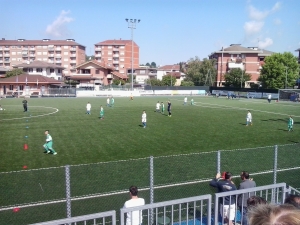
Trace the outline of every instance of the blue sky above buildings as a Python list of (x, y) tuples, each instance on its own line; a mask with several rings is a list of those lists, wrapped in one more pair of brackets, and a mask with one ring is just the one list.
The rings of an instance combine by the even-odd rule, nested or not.
[(140, 64), (154, 61), (159, 65), (178, 63), (196, 56), (203, 58), (207, 57), (210, 53), (233, 44), (241, 44), (246, 47), (255, 46), (276, 52), (289, 51), (296, 55), (295, 49), (300, 48), (300, 18), (299, 14), (300, 4), (299, 0), (214, 0), (0, 0), (2, 20), (0, 24), (0, 38), (11, 39), (41, 39), (45, 38), (56, 39), (62, 39), (73, 38), (79, 43), (86, 46), (87, 55), (94, 54), (94, 44), (109, 39), (131, 39), (131, 32), (125, 18), (141, 19), (134, 32), (134, 40), (140, 47)]

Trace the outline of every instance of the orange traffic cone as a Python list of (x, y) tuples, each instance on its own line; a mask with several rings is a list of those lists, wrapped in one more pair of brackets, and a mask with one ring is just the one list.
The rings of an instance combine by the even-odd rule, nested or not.
[(28, 144), (26, 142), (24, 145), (24, 150), (28, 150)]

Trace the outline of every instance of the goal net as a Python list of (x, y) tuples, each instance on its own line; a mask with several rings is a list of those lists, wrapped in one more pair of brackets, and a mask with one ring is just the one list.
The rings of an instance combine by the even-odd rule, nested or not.
[(300, 99), (300, 89), (279, 89), (278, 91), (278, 95), (279, 101), (299, 101)]

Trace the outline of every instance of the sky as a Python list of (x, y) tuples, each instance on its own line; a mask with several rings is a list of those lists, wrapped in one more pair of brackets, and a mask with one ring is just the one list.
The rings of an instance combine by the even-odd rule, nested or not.
[(207, 58), (211, 53), (234, 44), (240, 44), (245, 47), (257, 47), (276, 52), (292, 52), (295, 56), (299, 53), (294, 51), (300, 48), (300, 18), (299, 14), (300, 0), (164, 0), (0, 0), (1, 14), (2, 20), (0, 24), (0, 37), (9, 40), (23, 39), (34, 40), (49, 38), (55, 40), (73, 39), (86, 47), (86, 55), (94, 55), (94, 45), (99, 42), (115, 39), (131, 40), (131, 32), (125, 19), (141, 19), (133, 31), (133, 38), (140, 48), (140, 64), (144, 64), (154, 62), (158, 65), (174, 64), (187, 61), (192, 58), (199, 57), (200, 59)]

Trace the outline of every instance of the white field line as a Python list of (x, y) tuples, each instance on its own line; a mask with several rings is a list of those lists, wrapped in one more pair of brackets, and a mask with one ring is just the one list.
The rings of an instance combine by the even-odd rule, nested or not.
[[(58, 200), (55, 200), (42, 202), (30, 203), (32, 204), (15, 205), (2, 208), (0, 208), (0, 211), (11, 210), (17, 207), (20, 208), (24, 208), (38, 206), (50, 204), (53, 204), (66, 202), (66, 199), (62, 199)], [(101, 197), (128, 193), (128, 190), (124, 191), (120, 191), (108, 193), (100, 194), (96, 194), (83, 196), (73, 197), (72, 196), (71, 201), (74, 201), (88, 199)], [(206, 178), (204, 179), (198, 180), (181, 183), (171, 184), (162, 185), (158, 185), (153, 188), (157, 189), (166, 188), (184, 185), (194, 184), (208, 182), (212, 179), (210, 178)], [(253, 176), (263, 174), (273, 173), (275, 171), (271, 170), (268, 170), (260, 172), (250, 174)], [(287, 171), (300, 169), (300, 167), (291, 167), (293, 168), (278, 169), (277, 172)], [(142, 191), (149, 190), (151, 188), (147, 187), (145, 188), (141, 188), (138, 190)], [(236, 178), (240, 176), (232, 176)]]
[[(196, 106), (207, 108), (223, 109), (234, 110), (241, 110), (245, 111), (249, 110), (252, 111), (265, 113), (278, 115), (289, 116), (292, 114), (287, 114), (272, 112), (261, 110), (252, 109), (248, 108), (237, 107), (224, 105), (208, 103), (199, 102), (195, 102)], [(182, 101), (183, 100), (173, 99), (174, 100), (178, 101)], [(296, 117), (300, 117), (300, 116), (294, 115), (291, 116)], [(197, 105), (197, 103), (201, 104), (202, 105)]]
[[(1, 121), (5, 121), (16, 120), (24, 119), (28, 118), (28, 119), (37, 117), (41, 117), (46, 116), (57, 113), (59, 110), (56, 108), (51, 107), (39, 106), (30, 106), (30, 108), (35, 107), (45, 108), (54, 109), (55, 111), (53, 112), (39, 115), (26, 117), (15, 118), (7, 119), (1, 119)], [(30, 114), (30, 111), (29, 112)]]

